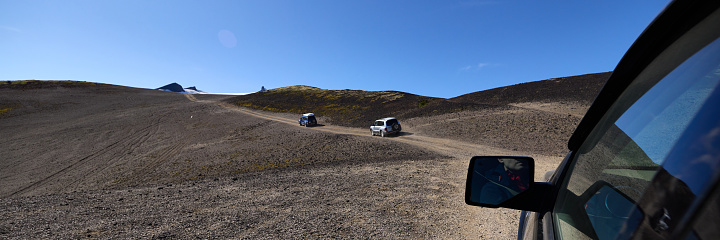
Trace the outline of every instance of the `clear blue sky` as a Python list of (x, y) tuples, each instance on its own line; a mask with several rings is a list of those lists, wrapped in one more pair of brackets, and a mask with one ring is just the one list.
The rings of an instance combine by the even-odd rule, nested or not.
[(471, 1), (380, 1), (252, 0), (204, 1), (160, 0), (24, 1), (0, 0), (0, 80), (75, 80), (106, 83), (143, 88), (157, 88), (173, 82), (215, 93), (241, 93), (294, 85), (307, 85), (327, 89), (394, 90), (428, 96), (449, 98), (472, 92), (526, 82), (612, 70), (633, 42), (669, 1)]

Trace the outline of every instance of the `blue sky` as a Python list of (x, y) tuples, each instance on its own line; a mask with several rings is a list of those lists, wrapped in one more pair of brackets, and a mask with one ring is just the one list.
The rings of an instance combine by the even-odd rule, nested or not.
[(271, 0), (185, 1), (181, 0), (25, 1), (0, 0), (0, 80), (76, 80), (145, 88), (157, 88), (173, 82), (215, 93), (242, 93), (294, 85), (307, 85), (326, 89), (395, 90), (427, 96), (449, 98), (473, 92), (525, 82), (613, 70), (627, 49), (669, 1), (401, 1)]

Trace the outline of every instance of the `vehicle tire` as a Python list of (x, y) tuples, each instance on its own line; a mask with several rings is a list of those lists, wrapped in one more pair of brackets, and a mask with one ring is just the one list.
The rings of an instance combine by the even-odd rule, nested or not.
[(375, 136), (374, 131), (371, 130), (371, 136)]
[(396, 131), (400, 128), (399, 127), (398, 124), (393, 124), (391, 128)]
[(381, 131), (380, 133), (381, 137), (385, 137), (385, 132)]

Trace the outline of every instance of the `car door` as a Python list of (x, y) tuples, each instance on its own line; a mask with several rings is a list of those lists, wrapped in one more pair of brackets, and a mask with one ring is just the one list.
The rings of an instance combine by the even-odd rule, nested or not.
[(371, 125), (371, 129), (376, 132), (380, 131), (382, 128), (384, 124), (384, 122), (382, 121), (375, 121), (373, 125), (372, 127)]
[[(634, 59), (647, 59), (645, 66), (628, 60), (634, 55), (626, 55), (614, 75), (631, 77), (623, 88), (613, 89), (614, 83), (609, 82), (590, 110), (600, 114), (586, 116), (569, 143), (572, 152), (554, 179), (557, 195), (551, 210), (545, 214), (542, 227), (530, 224), (526, 225), (525, 236), (533, 236), (540, 231), (550, 239), (720, 239), (720, 231), (716, 226), (720, 219), (720, 207), (718, 203), (720, 168), (720, 61), (720, 14), (715, 7), (700, 19), (685, 29), (650, 57)], [(629, 64), (639, 69), (635, 72), (622, 68)], [(536, 213), (527, 220), (536, 219), (540, 216)], [(666, 41), (662, 38), (655, 41)]]

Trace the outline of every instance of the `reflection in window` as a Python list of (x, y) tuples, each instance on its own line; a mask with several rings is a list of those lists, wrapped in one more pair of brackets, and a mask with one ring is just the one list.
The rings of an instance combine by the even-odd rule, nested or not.
[[(616, 237), (597, 232), (606, 229), (615, 229), (619, 226), (633, 227), (637, 225), (632, 219), (644, 218), (642, 214), (661, 214), (650, 216), (654, 219), (662, 219), (662, 212), (656, 209), (642, 209), (638, 211), (625, 211), (624, 215), (611, 212), (603, 212), (604, 202), (607, 198), (599, 195), (616, 192), (634, 206), (639, 200), (658, 171), (670, 175), (660, 167), (668, 156), (713, 91), (717, 89), (720, 78), (720, 40), (715, 40), (680, 65), (653, 86), (651, 80), (627, 89), (609, 111), (623, 113), (612, 125), (612, 119), (604, 119), (609, 125), (599, 125), (588, 139), (597, 139), (597, 141), (587, 140), (578, 152), (576, 162), (571, 166), (569, 180), (565, 181), (565, 190), (559, 194), (555, 210), (560, 237), (603, 238), (611, 239)], [(601, 182), (606, 183), (609, 188), (600, 191), (592, 187)], [(691, 181), (686, 196), (690, 196), (699, 189), (690, 189), (694, 186)], [(603, 213), (611, 213), (612, 218), (603, 218)], [(631, 234), (633, 230), (627, 229), (622, 234)], [(632, 98), (633, 94), (642, 95), (639, 99)], [(627, 209), (640, 209), (626, 206), (622, 206)], [(623, 108), (628, 104), (632, 104), (628, 109)], [(651, 87), (648, 91), (644, 86)], [(682, 214), (669, 214), (677, 216)]]
[(680, 136), (717, 84), (720, 77), (720, 61), (714, 53), (720, 52), (720, 41), (716, 40), (699, 53), (689, 59), (668, 75), (640, 98), (616, 123), (625, 133), (637, 143), (656, 164), (661, 164)]

